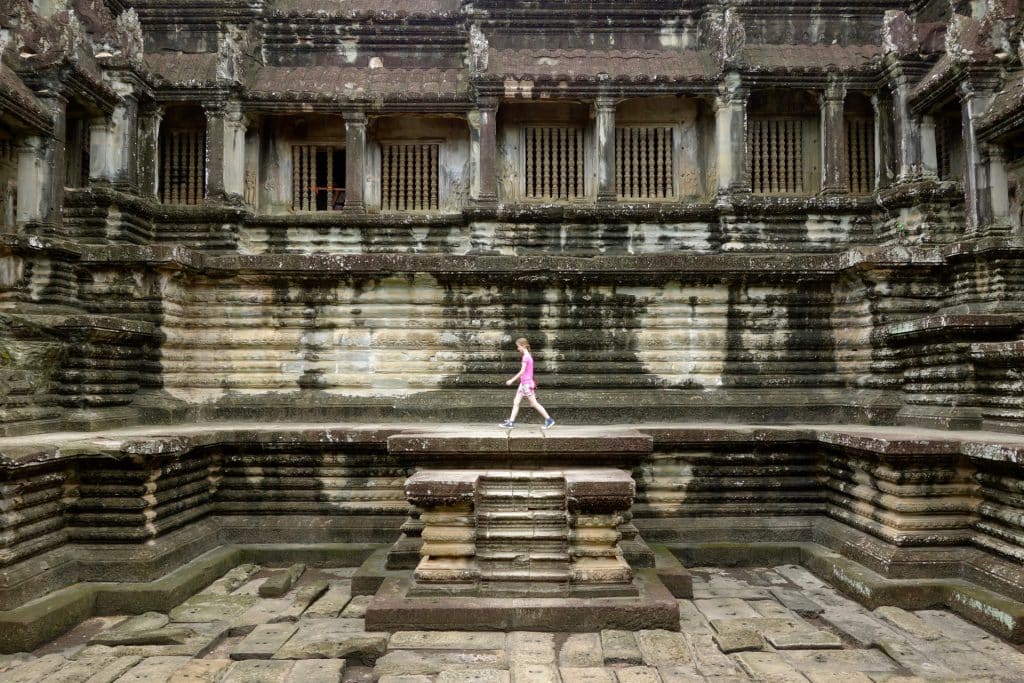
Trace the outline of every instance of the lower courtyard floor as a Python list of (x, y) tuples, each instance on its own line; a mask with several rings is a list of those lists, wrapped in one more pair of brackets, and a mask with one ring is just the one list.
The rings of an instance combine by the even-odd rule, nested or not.
[(0, 679), (6, 683), (235, 683), (379, 681), (383, 683), (649, 683), (762, 681), (801, 682), (1024, 681), (1024, 652), (944, 609), (909, 612), (892, 606), (870, 610), (847, 598), (797, 565), (766, 568), (693, 568), (693, 600), (679, 600), (680, 631), (650, 630), (583, 633), (422, 631), (366, 632), (363, 617), (371, 596), (352, 596), (351, 583), (355, 568), (265, 568), (250, 564), (237, 567), (167, 613), (92, 618), (34, 652), (0, 656)]

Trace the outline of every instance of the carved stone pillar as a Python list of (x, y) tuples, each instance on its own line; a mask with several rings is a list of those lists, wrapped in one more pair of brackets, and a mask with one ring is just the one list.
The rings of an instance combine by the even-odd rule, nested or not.
[(616, 199), (615, 174), (615, 102), (612, 98), (600, 97), (595, 102), (596, 117), (597, 173), (597, 203), (613, 203)]
[(847, 193), (849, 189), (849, 182), (846, 176), (847, 163), (846, 158), (847, 154), (844, 115), (845, 88), (837, 84), (832, 84), (823, 92), (820, 100), (821, 108), (822, 171), (821, 190), (823, 194), (834, 194)]
[(473, 126), (475, 161), (475, 179), (476, 201), (482, 204), (493, 204), (497, 202), (497, 146), (496, 115), (499, 102), (497, 98), (478, 98), (476, 116), (470, 119), (475, 122)]
[(920, 126), (921, 176), (928, 179), (937, 179), (939, 174), (937, 149), (936, 122), (933, 116), (927, 115), (921, 118)]
[(989, 93), (980, 93), (965, 83), (961, 85), (960, 99), (961, 103), (964, 164), (963, 181), (964, 185), (967, 226), (969, 230), (976, 230), (984, 224), (989, 213), (989, 200), (987, 182), (987, 170), (982, 158), (980, 146), (975, 133), (975, 120), (989, 108), (992, 97)]
[(17, 195), (17, 207), (16, 222), (20, 226), (39, 222), (43, 218), (44, 156), (43, 152), (44, 144), (43, 139), (38, 136), (27, 136), (21, 140), (18, 150)]
[(346, 171), (345, 198), (343, 210), (350, 213), (366, 213), (366, 207), (364, 195), (366, 164), (367, 130), (367, 117), (363, 111), (345, 111), (344, 116), (346, 135)]
[(89, 123), (90, 134), (89, 179), (90, 184), (94, 185), (113, 182), (114, 174), (114, 163), (112, 157), (113, 124), (109, 116), (93, 118)]
[(226, 114), (223, 105), (218, 104), (206, 107), (206, 192), (205, 197), (207, 203), (219, 203), (224, 201), (225, 197), (224, 175), (225, 167), (225, 134), (226, 130), (225, 121)]
[(726, 75), (715, 101), (716, 117), (717, 181), (718, 195), (750, 192), (746, 170), (746, 109), (748, 94), (742, 87), (739, 74), (731, 73)]
[(1009, 185), (1003, 147), (997, 144), (988, 144), (983, 146), (982, 150), (985, 160), (985, 164), (988, 187), (988, 212), (986, 233), (1008, 234), (1010, 230), (1010, 216)]
[(874, 121), (874, 145), (876, 162), (875, 167), (875, 187), (879, 188), (890, 186), (894, 179), (891, 165), (889, 161), (892, 157), (892, 152), (894, 145), (891, 128), (887, 123), (891, 115), (887, 106), (888, 100), (883, 103), (883, 99), (876, 93), (871, 98), (871, 102)]
[(896, 134), (895, 148), (897, 165), (897, 182), (903, 182), (915, 180), (919, 176), (920, 152), (920, 144), (918, 123), (911, 114), (909, 103), (910, 86), (907, 77), (901, 75), (896, 77), (893, 87), (893, 111)]
[(245, 191), (245, 136), (248, 123), (247, 119), (241, 110), (241, 105), (237, 102), (232, 102), (226, 107), (224, 121), (224, 160), (223, 181), (225, 197), (232, 203), (242, 203)]
[(146, 108), (140, 115), (140, 128), (137, 161), (140, 193), (146, 196), (157, 196), (159, 191), (159, 169), (160, 165), (159, 134), (164, 112), (163, 108), (154, 104)]

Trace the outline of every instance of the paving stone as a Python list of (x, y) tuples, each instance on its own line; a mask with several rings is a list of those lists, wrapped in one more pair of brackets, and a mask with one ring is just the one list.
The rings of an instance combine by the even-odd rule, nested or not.
[(190, 657), (174, 656), (158, 656), (145, 658), (118, 679), (116, 683), (166, 683), (172, 680), (173, 675), (190, 661)]
[(227, 669), (220, 683), (283, 683), (291, 670), (293, 663), (284, 661), (262, 660), (248, 660), (235, 662)]
[[(170, 621), (169, 615), (157, 612), (148, 612), (143, 614), (131, 616), (119, 622), (111, 628), (104, 630), (99, 635), (114, 635), (119, 636), (123, 634), (158, 630), (168, 625)], [(90, 642), (95, 642), (95, 637)]]
[[(252, 631), (256, 626), (282, 620), (280, 616), (292, 613), (293, 599), (287, 598), (260, 599), (242, 614), (231, 619), (231, 635), (244, 635)], [(292, 621), (294, 621), (294, 615), (292, 615)]]
[(765, 637), (776, 650), (840, 649), (843, 645), (842, 640), (834, 634), (824, 631), (800, 631), (784, 632), (772, 631), (765, 633)]
[(711, 631), (710, 625), (705, 617), (696, 607), (691, 600), (679, 600), (678, 603), (680, 615), (680, 623), (681, 631), (689, 633), (702, 633)]
[(296, 633), (273, 655), (273, 659), (348, 658), (370, 661), (385, 652), (388, 638), (388, 633), (366, 632), (362, 630), (362, 619), (318, 619), (300, 620)]
[(698, 673), (696, 669), (691, 665), (674, 665), (672, 666), (664, 666), (658, 667), (658, 671), (662, 679), (663, 683), (703, 683), (706, 679)]
[(499, 650), (506, 647), (506, 634), (501, 632), (424, 631), (399, 631), (391, 635), (388, 645), (390, 649), (434, 649), (457, 650)]
[(211, 594), (200, 593), (190, 598), (178, 606), (171, 610), (169, 614), (171, 621), (189, 623), (218, 621), (233, 622), (248, 610), (259, 602), (259, 598), (251, 595)]
[[(172, 624), (159, 631), (174, 632), (174, 637), (167, 639), (168, 644), (133, 644), (112, 646), (100, 645), (91, 645), (75, 655), (75, 659), (79, 659), (110, 654), (117, 656), (137, 655), (144, 657), (173, 657), (180, 656), (201, 657), (210, 651), (228, 634), (229, 628), (226, 622), (215, 621), (210, 623), (184, 623)], [(184, 636), (179, 638), (181, 629), (185, 631)]]
[(353, 596), (339, 615), (343, 618), (361, 618), (365, 616), (366, 609), (373, 598), (372, 595)]
[(511, 678), (511, 674), (508, 670), (494, 669), (480, 669), (482, 670), (458, 671), (447, 671), (439, 673), (436, 679), (436, 683), (510, 683)]
[(285, 683), (340, 683), (345, 667), (345, 659), (312, 659), (296, 661), (285, 680)]
[(258, 592), (258, 596), (266, 598), (276, 598), (281, 597), (290, 591), (292, 587), (299, 579), (305, 571), (305, 565), (300, 563), (292, 565), (284, 570), (276, 572), (267, 578), (260, 586)]
[(857, 643), (861, 647), (870, 647), (881, 638), (902, 638), (896, 630), (882, 622), (869, 613), (859, 610), (837, 609), (829, 607), (821, 614), (821, 618), (841, 633)]
[(45, 681), (47, 677), (65, 665), (68, 660), (62, 654), (51, 654), (38, 658), (33, 658), (16, 665), (4, 673), (3, 679), (4, 683), (35, 683)]
[(603, 656), (605, 665), (619, 664), (638, 665), (643, 663), (643, 657), (635, 636), (632, 632), (619, 630), (602, 630), (600, 633)]
[(506, 645), (510, 662), (528, 664), (553, 664), (555, 660), (555, 654), (554, 633), (520, 631), (507, 633)]
[(764, 650), (766, 644), (763, 636), (753, 629), (735, 628), (718, 632), (713, 635), (714, 641), (723, 654), (730, 654), (735, 652)]
[(555, 665), (536, 662), (515, 662), (511, 668), (511, 683), (560, 683), (558, 671)]
[(915, 612), (915, 615), (928, 625), (933, 627), (942, 633), (947, 640), (964, 641), (982, 640), (993, 637), (978, 626), (951, 612), (940, 610), (921, 610)]
[(776, 619), (784, 619), (796, 622), (801, 622), (805, 623), (799, 615), (784, 606), (775, 600), (758, 600), (756, 601), (748, 601), (748, 603), (755, 612), (762, 617)]
[(227, 669), (232, 663), (230, 659), (193, 659), (174, 673), (173, 683), (219, 683)]
[(7, 671), (27, 662), (34, 660), (35, 658), (32, 654), (25, 652), (19, 652), (21, 653), (5, 654), (0, 655), (0, 673)]
[(709, 622), (720, 619), (755, 618), (759, 616), (745, 601), (737, 598), (722, 598), (718, 599), (707, 599), (693, 600), (694, 604)]
[(746, 652), (738, 654), (735, 658), (750, 677), (756, 680), (769, 680), (773, 683), (807, 683), (808, 679), (784, 660), (775, 652)]
[(933, 658), (926, 655), (914, 647), (905, 639), (901, 637), (882, 637), (875, 644), (895, 661), (915, 675), (927, 677), (952, 677), (956, 675), (953, 671), (938, 663)]
[[(970, 674), (978, 676), (992, 676), (1001, 677), (1006, 675), (1008, 671), (1017, 672), (1024, 672), (1024, 655), (1010, 646), (991, 638), (985, 638), (980, 640), (951, 642), (946, 640), (933, 642), (921, 641), (916, 644), (923, 655), (952, 670), (959, 675)], [(1024, 680), (1024, 676), (1018, 676), (1019, 680)]]
[(930, 641), (937, 640), (943, 636), (942, 632), (927, 623), (912, 613), (897, 607), (883, 606), (874, 610), (875, 614), (899, 629), (915, 637)]
[(200, 594), (216, 594), (227, 595), (235, 591), (244, 585), (250, 580), (252, 576), (260, 571), (260, 566), (253, 564), (243, 564), (230, 570), (221, 577), (200, 592)]
[(250, 580), (231, 593), (234, 595), (246, 595), (259, 596), (259, 589), (268, 577), (261, 577)]
[(604, 663), (604, 657), (601, 645), (601, 638), (599, 633), (576, 633), (568, 635), (561, 648), (558, 655), (558, 662), (560, 667), (575, 668), (582, 668), (601, 667)]
[(770, 592), (783, 606), (799, 615), (809, 617), (815, 617), (821, 614), (824, 608), (819, 604), (802, 593), (798, 591), (782, 588), (771, 588)]
[(743, 676), (743, 674), (731, 658), (720, 651), (709, 634), (686, 634), (691, 645), (695, 664), (699, 673), (710, 679), (714, 677), (723, 678)]
[(102, 645), (113, 647), (124, 645), (150, 645), (154, 646), (171, 645), (183, 645), (196, 634), (193, 630), (179, 624), (148, 630), (112, 630), (99, 634), (89, 641), (89, 644)]
[(611, 669), (606, 669), (602, 667), (559, 667), (559, 673), (561, 677), (562, 683), (616, 683), (615, 675)]
[(636, 638), (645, 663), (651, 666), (682, 664), (689, 663), (691, 659), (688, 643), (685, 636), (681, 633), (663, 630), (643, 630), (636, 633)]
[(614, 670), (619, 683), (662, 683), (662, 679), (655, 667), (627, 667)]
[(449, 671), (461, 671), (479, 669), (502, 669), (508, 667), (508, 657), (504, 651), (479, 651), (457, 652), (395, 650), (389, 652), (376, 660), (374, 671), (377, 676), (389, 675), (432, 674)]
[(136, 656), (127, 656), (121, 657), (108, 655), (98, 657), (67, 662), (57, 670), (48, 674), (45, 678), (46, 683), (110, 683), (118, 678), (137, 664), (143, 658)]
[(385, 675), (377, 679), (377, 683), (435, 683), (435, 678), (431, 676), (421, 675)]
[(290, 599), (290, 604), (278, 614), (271, 618), (270, 623), (294, 622), (303, 614), (311, 604), (327, 591), (328, 583), (324, 581), (318, 581), (298, 588)]
[(872, 679), (863, 673), (853, 672), (809, 672), (804, 675), (813, 683), (872, 683)]
[(322, 618), (337, 617), (352, 598), (350, 585), (330, 584), (328, 590), (307, 608), (301, 616), (305, 617)]
[(268, 659), (287, 642), (297, 630), (297, 626), (290, 624), (265, 624), (258, 626), (237, 645), (231, 652), (231, 659), (235, 660), (256, 659)]
[(827, 651), (815, 650), (804, 651), (793, 650), (780, 653), (783, 659), (802, 672), (846, 672), (883, 673), (896, 672), (898, 667), (893, 660), (877, 649), (856, 649), (854, 650), (831, 650)]

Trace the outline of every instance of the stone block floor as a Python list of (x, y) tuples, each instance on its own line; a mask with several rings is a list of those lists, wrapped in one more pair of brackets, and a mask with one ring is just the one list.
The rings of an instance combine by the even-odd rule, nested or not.
[(499, 683), (560, 681), (564, 683), (655, 683), (760, 681), (799, 682), (1024, 681), (1024, 653), (949, 612), (938, 610), (908, 611), (884, 607), (871, 611), (844, 597), (798, 566), (757, 569), (694, 568), (694, 600), (680, 600), (681, 631), (609, 631), (591, 633), (412, 631), (392, 633), (365, 633), (362, 616), (370, 597), (350, 595), (352, 569), (267, 569), (243, 564), (166, 614), (93, 618), (33, 653), (0, 656), (0, 681), (7, 683), (133, 683), (264, 682)]

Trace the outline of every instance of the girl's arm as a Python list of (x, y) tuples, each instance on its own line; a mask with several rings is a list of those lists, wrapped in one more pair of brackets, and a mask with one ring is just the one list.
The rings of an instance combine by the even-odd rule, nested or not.
[(520, 378), (525, 371), (526, 367), (526, 362), (524, 358), (520, 371), (514, 376), (506, 381), (506, 385), (510, 385)]

